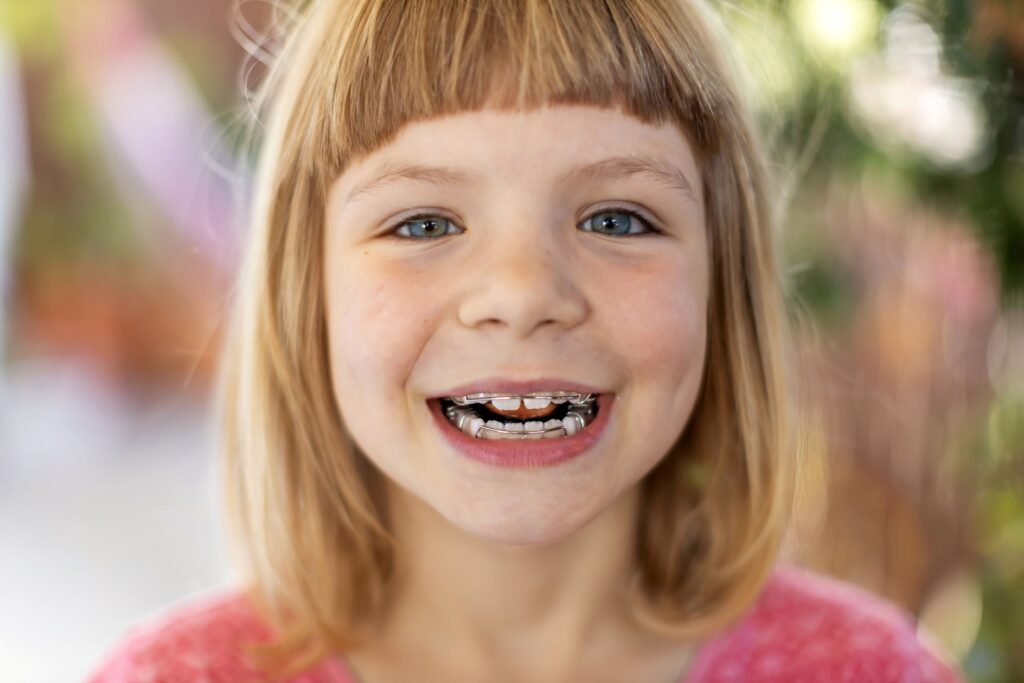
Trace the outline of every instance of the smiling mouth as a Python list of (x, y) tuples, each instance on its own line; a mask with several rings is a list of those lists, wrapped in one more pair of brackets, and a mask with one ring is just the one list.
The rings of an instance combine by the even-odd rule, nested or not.
[(586, 429), (596, 418), (598, 411), (597, 395), (568, 391), (557, 391), (514, 395), (476, 394), (439, 398), (443, 414), (456, 429), (473, 438), (494, 440), (511, 439), (554, 439), (570, 437)]

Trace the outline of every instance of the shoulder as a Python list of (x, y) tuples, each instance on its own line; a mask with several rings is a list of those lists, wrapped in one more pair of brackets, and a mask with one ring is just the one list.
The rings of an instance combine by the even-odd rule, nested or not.
[(744, 680), (761, 682), (830, 680), (839, 683), (901, 683), (906, 680), (924, 683), (961, 683), (964, 679), (956, 667), (926, 636), (921, 634), (913, 617), (897, 605), (849, 583), (796, 566), (780, 566), (769, 579), (756, 602), (740, 623), (708, 645), (716, 656), (707, 676), (708, 681)]
[[(161, 611), (130, 630), (105, 658), (89, 680), (89, 683), (187, 683), (200, 680), (212, 683), (243, 681), (247, 683), (269, 683), (270, 678), (251, 667), (246, 660), (246, 648), (249, 644), (263, 642), (271, 636), (271, 632), (251, 607), (244, 593), (239, 590), (223, 590), (185, 600)], [(325, 679), (311, 674), (294, 679), (295, 683), (311, 683)]]

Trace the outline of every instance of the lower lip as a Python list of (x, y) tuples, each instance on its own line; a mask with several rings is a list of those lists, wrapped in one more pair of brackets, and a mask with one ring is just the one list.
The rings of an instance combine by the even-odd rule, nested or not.
[(435, 421), (445, 439), (460, 452), (473, 459), (489, 465), (508, 468), (547, 467), (567, 461), (583, 454), (596, 444), (601, 437), (609, 420), (615, 397), (609, 394), (600, 394), (597, 399), (597, 417), (581, 431), (572, 436), (553, 438), (529, 439), (505, 439), (495, 440), (474, 438), (460, 431), (443, 415), (440, 399), (430, 399), (428, 403)]

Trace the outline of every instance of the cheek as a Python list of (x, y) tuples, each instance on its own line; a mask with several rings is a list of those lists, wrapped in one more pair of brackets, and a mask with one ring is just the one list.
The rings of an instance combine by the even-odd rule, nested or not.
[[(355, 265), (340, 266), (327, 277), (327, 318), (331, 363), (336, 384), (350, 384), (364, 396), (401, 388), (429, 335), (430, 323), (434, 316), (432, 308), (440, 298), (433, 295), (425, 278), (406, 268), (367, 267)], [(340, 393), (349, 393), (349, 386), (336, 386)]]
[(706, 277), (701, 269), (684, 262), (665, 260), (628, 273), (624, 278), (605, 279), (603, 300), (610, 303), (604, 308), (608, 314), (606, 327), (616, 340), (615, 348), (626, 355), (626, 362), (632, 370), (650, 378), (677, 376), (681, 367), (702, 367), (705, 346), (707, 293)]

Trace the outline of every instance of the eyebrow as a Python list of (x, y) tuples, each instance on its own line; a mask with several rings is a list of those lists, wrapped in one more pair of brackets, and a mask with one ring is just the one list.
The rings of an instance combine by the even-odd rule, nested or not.
[(394, 182), (405, 180), (434, 185), (455, 184), (465, 185), (469, 183), (471, 179), (470, 174), (454, 169), (398, 161), (385, 163), (373, 176), (354, 187), (348, 194), (344, 203), (348, 204), (363, 196)]
[[(649, 157), (632, 155), (634, 156), (615, 156), (572, 169), (559, 178), (558, 183), (591, 181), (595, 182), (609, 182), (637, 176), (643, 176), (671, 190), (682, 193), (688, 200), (697, 203), (697, 199), (692, 186), (685, 174), (675, 166)], [(385, 163), (375, 174), (352, 189), (344, 200), (346, 204), (394, 182), (409, 181), (438, 186), (447, 184), (454, 185), (467, 185), (473, 177), (462, 170), (398, 161)]]
[(682, 170), (668, 163), (645, 156), (614, 156), (572, 170), (562, 176), (561, 182), (574, 181), (608, 182), (638, 176), (643, 176), (669, 189), (683, 193), (687, 199), (695, 203), (697, 202), (693, 187)]

